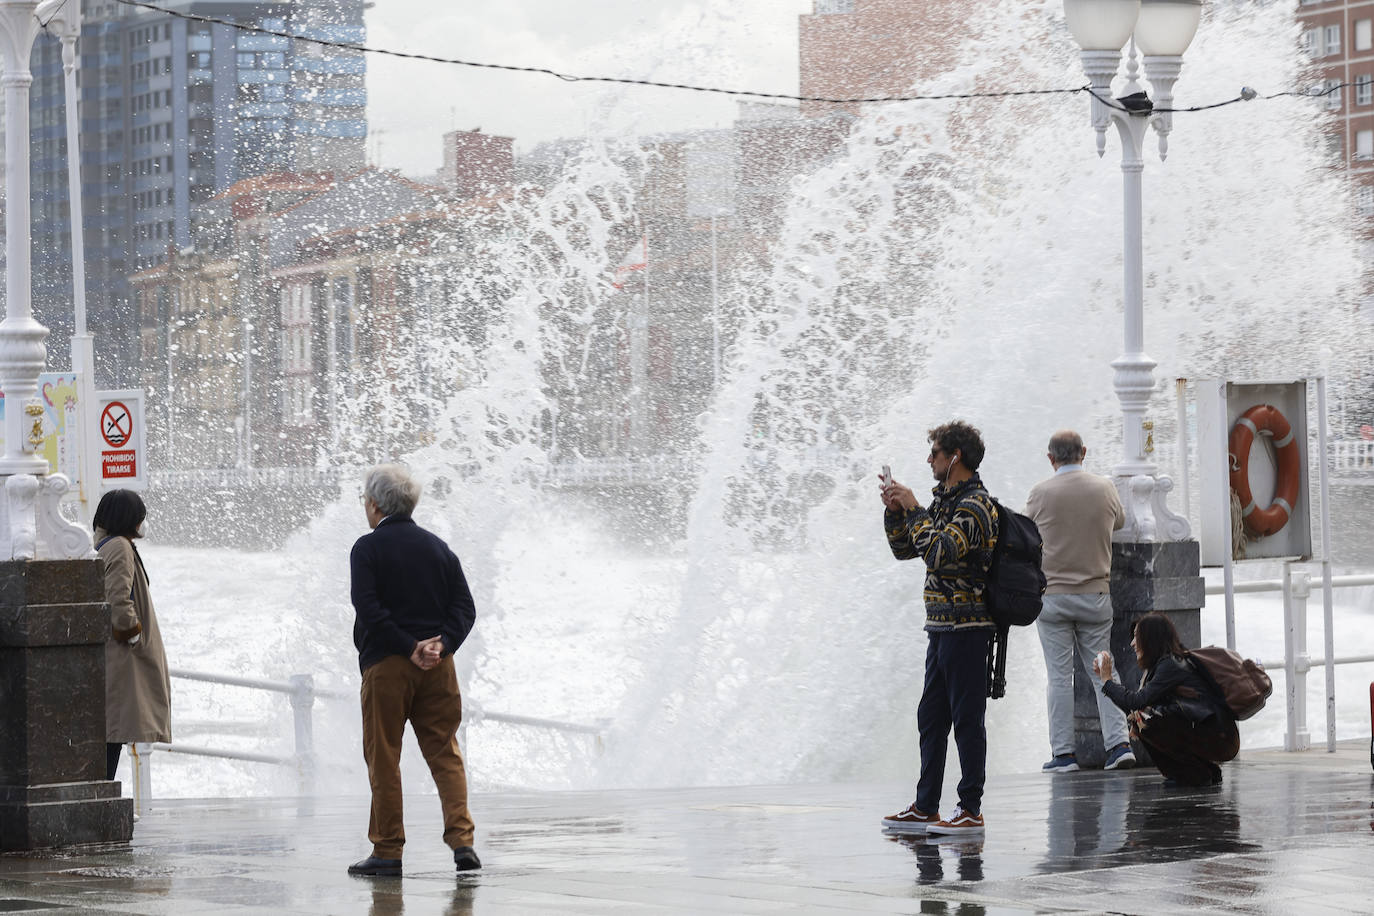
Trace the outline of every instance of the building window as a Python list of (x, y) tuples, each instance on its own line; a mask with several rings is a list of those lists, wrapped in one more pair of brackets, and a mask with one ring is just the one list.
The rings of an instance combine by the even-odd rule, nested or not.
[(1339, 56), (1342, 50), (1341, 33), (1341, 28), (1339, 24), (1332, 24), (1325, 27), (1324, 35), (1325, 39), (1324, 56)]
[(1367, 216), (1374, 213), (1374, 186), (1366, 185), (1358, 188), (1356, 196), (1357, 211), (1361, 215)]
[(353, 324), (351, 286), (347, 278), (335, 278), (333, 294), (335, 319), (337, 363), (340, 368), (346, 371), (352, 365), (354, 344), (353, 337)]
[(1314, 59), (1320, 54), (1318, 29), (1308, 29), (1301, 32), (1300, 45), (1302, 50), (1310, 58)]
[(1342, 82), (1339, 80), (1332, 79), (1325, 81), (1324, 87), (1326, 103), (1326, 108), (1330, 110), (1339, 110), (1341, 107), (1341, 90)]
[(1355, 105), (1369, 105), (1374, 102), (1374, 75), (1368, 74), (1356, 75), (1355, 84)]
[(1374, 159), (1374, 130), (1361, 130), (1356, 132), (1355, 158), (1362, 160)]
[(1354, 46), (1356, 51), (1368, 51), (1374, 48), (1374, 20), (1362, 19), (1354, 22)]
[(815, 0), (815, 13), (818, 15), (852, 13), (854, 12), (854, 0)]

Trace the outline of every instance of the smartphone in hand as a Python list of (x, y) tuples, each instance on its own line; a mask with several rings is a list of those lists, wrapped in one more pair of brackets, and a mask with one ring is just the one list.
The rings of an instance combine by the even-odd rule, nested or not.
[(885, 490), (893, 484), (893, 480), (889, 465), (883, 465), (880, 474), (880, 485)]

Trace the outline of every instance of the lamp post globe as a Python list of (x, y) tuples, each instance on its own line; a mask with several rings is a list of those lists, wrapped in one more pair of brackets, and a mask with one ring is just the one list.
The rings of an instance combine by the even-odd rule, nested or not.
[(1178, 57), (1183, 55), (1196, 33), (1201, 17), (1201, 0), (1141, 0), (1139, 16), (1134, 29), (1135, 43), (1145, 57)]
[(1064, 0), (1065, 23), (1082, 51), (1119, 51), (1131, 36), (1141, 9), (1141, 0)]
[[(1066, 24), (1080, 48), (1080, 57), (1091, 88), (1091, 122), (1097, 135), (1097, 155), (1104, 155), (1108, 126), (1115, 126), (1122, 143), (1123, 207), (1123, 290), (1124, 350), (1111, 364), (1114, 371), (1113, 385), (1122, 410), (1123, 456), (1112, 470), (1127, 519), (1115, 539), (1135, 542), (1180, 541), (1190, 536), (1188, 520), (1168, 509), (1166, 498), (1174, 483), (1160, 474), (1153, 458), (1153, 424), (1148, 418), (1149, 404), (1156, 390), (1153, 359), (1145, 352), (1142, 179), (1145, 139), (1152, 129), (1157, 136), (1159, 155), (1164, 160), (1172, 124), (1172, 90), (1182, 66), (1182, 54), (1190, 44), (1200, 22), (1201, 0), (1062, 0)], [(1126, 46), (1123, 97), (1145, 96), (1142, 76), (1150, 83), (1150, 106), (1126, 106), (1112, 99), (1112, 84), (1123, 64), (1122, 46)], [(1139, 66), (1144, 56), (1145, 72)]]

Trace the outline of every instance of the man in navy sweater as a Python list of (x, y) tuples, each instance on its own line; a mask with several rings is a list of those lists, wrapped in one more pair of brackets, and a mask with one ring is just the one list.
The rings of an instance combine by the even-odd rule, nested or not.
[(355, 612), (354, 640), (362, 673), (363, 748), (372, 792), (369, 838), (373, 844), (373, 855), (348, 867), (349, 874), (372, 876), (401, 875), (401, 857), (405, 840), (399, 762), (405, 723), (409, 721), (438, 789), (444, 820), (444, 841), (453, 851), (457, 871), (481, 868), (474, 846), (474, 826), (468, 810), (465, 768), (455, 735), (461, 720), (461, 702), (452, 655), (468, 635), (475, 621), (475, 608), (459, 560), (441, 539), (418, 526), (411, 517), (421, 488), (399, 465), (382, 465), (367, 473), (362, 500), (371, 532), (357, 540), (350, 555), (351, 597)]

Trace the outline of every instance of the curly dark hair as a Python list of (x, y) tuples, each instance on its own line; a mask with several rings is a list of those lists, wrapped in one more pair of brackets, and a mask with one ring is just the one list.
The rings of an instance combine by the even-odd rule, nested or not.
[(1182, 646), (1179, 635), (1171, 620), (1160, 612), (1151, 612), (1134, 621), (1133, 636), (1140, 652), (1142, 669), (1149, 671), (1164, 655), (1173, 655), (1182, 659), (1188, 654), (1186, 649)]
[(946, 455), (958, 451), (960, 455), (960, 463), (970, 471), (977, 471), (985, 454), (985, 446), (978, 429), (961, 421), (953, 421), (928, 430), (928, 441), (939, 447)]

